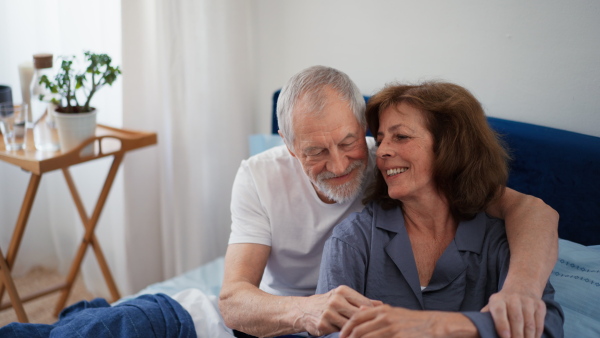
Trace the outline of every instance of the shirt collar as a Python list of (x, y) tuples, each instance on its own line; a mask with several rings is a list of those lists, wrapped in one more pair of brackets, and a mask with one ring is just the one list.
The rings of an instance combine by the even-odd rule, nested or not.
[[(480, 212), (471, 220), (460, 222), (454, 239), (458, 250), (463, 251), (469, 251), (480, 254), (481, 252), (486, 229), (486, 213)], [(374, 216), (374, 224), (379, 228), (391, 232), (398, 233), (400, 228), (405, 228), (403, 214), (400, 207), (389, 210), (383, 210), (380, 205), (376, 203), (372, 203)]]

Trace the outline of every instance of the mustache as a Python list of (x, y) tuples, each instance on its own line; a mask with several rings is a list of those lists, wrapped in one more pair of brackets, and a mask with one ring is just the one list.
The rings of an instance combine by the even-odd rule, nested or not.
[(328, 171), (324, 172), (321, 173), (317, 175), (317, 180), (322, 181), (329, 179), (330, 179), (347, 175), (354, 170), (362, 165), (362, 162), (359, 160), (354, 160), (342, 174), (338, 175)]

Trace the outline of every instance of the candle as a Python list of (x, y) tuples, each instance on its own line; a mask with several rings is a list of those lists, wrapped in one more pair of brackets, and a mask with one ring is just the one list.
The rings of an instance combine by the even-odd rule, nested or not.
[(21, 85), (22, 102), (30, 106), (30, 87), (33, 75), (33, 61), (25, 61), (19, 65), (20, 87)]

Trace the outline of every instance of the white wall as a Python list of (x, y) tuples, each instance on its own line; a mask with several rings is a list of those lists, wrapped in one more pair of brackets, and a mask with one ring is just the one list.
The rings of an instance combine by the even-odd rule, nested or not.
[(592, 0), (479, 1), (475, 0), (452, 1), (438, 0), (412, 1), (311, 0), (303, 1), (258, 0), (258, 92), (259, 98), (257, 126), (260, 132), (269, 132), (271, 94), (296, 72), (314, 64), (328, 65), (346, 72), (357, 84), (364, 94), (373, 94), (387, 82), (439, 79), (457, 83), (471, 90), (486, 108), (488, 115), (600, 136), (600, 2)]

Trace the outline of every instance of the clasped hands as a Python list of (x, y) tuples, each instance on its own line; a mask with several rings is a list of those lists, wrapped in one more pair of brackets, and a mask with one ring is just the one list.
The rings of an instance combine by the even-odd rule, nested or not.
[[(461, 313), (453, 312), (410, 310), (399, 307), (393, 307), (378, 301), (369, 299), (347, 286), (340, 286), (326, 293), (306, 298), (306, 303), (302, 305), (301, 325), (311, 334), (318, 336), (340, 331), (340, 338), (371, 337), (479, 337), (478, 333), (472, 322)], [(507, 290), (496, 293), (490, 298), (489, 303), (481, 312), (491, 311), (498, 333), (502, 337), (540, 337), (543, 331), (544, 320), (546, 309), (540, 298), (525, 292)]]

